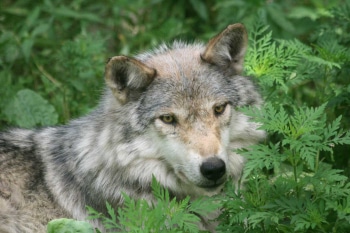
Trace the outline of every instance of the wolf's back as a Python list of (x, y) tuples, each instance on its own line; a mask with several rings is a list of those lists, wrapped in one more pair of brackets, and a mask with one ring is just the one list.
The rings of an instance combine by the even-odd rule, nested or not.
[(47, 222), (52, 219), (62, 216), (64, 212), (56, 205), (46, 188), (43, 176), (44, 171), (41, 159), (37, 152), (37, 144), (34, 139), (37, 132), (36, 130), (18, 129), (13, 129), (9, 131), (0, 132), (0, 233), (39, 232), (45, 232)]
[(18, 154), (29, 153), (29, 157), (34, 152), (35, 148), (34, 136), (36, 132), (36, 130), (24, 129), (17, 129), (15, 128), (8, 131), (0, 132), (0, 152), (1, 154), (5, 153)]

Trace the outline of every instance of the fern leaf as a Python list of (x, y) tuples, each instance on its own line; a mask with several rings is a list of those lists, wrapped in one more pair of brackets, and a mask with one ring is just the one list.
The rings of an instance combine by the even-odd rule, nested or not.
[(244, 180), (255, 171), (263, 169), (263, 168), (270, 169), (274, 167), (279, 167), (281, 163), (287, 159), (287, 158), (284, 154), (280, 154), (279, 149), (280, 147), (280, 143), (274, 144), (270, 143), (268, 147), (264, 145), (255, 145), (251, 147), (251, 150), (245, 151), (239, 151), (240, 154), (244, 156), (248, 159), (245, 166), (243, 175), (242, 179)]

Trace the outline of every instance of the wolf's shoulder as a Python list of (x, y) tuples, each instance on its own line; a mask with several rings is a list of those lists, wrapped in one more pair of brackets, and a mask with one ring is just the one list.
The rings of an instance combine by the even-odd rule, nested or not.
[(13, 153), (18, 152), (29, 153), (33, 150), (35, 146), (35, 142), (34, 138), (37, 133), (37, 130), (33, 129), (13, 128), (2, 131), (0, 131), (0, 152), (1, 154), (8, 153)]

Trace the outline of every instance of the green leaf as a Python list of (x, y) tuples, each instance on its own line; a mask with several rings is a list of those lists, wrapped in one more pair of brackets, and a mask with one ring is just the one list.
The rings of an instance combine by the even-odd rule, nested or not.
[(28, 128), (38, 126), (55, 125), (58, 121), (58, 115), (54, 107), (38, 94), (31, 90), (27, 89), (23, 89), (18, 91), (16, 95), (10, 100), (5, 108), (4, 113), (9, 120), (13, 123), (21, 127), (26, 127)]
[(301, 19), (302, 18), (309, 18), (313, 21), (314, 21), (321, 17), (321, 16), (315, 9), (307, 7), (301, 6), (300, 7), (296, 7), (291, 10), (288, 15), (289, 18)]
[(71, 219), (61, 218), (63, 219), (56, 219), (49, 222), (47, 228), (47, 233), (93, 233), (95, 232), (93, 228), (89, 223), (82, 221), (78, 221)]
[[(247, 75), (253, 76), (257, 77), (262, 86), (268, 87), (272, 87), (277, 84), (279, 86), (285, 91), (289, 90), (286, 84), (287, 79), (294, 71), (300, 64), (300, 60), (305, 52), (306, 51), (305, 46), (302, 46), (300, 42), (280, 40), (276, 41), (272, 39), (272, 33), (267, 26), (258, 21), (250, 32), (249, 38), (250, 44), (247, 51), (247, 55), (245, 61), (245, 71)], [(285, 24), (289, 25), (286, 21)]]
[(41, 7), (36, 7), (31, 11), (30, 11), (25, 21), (26, 26), (32, 27), (31, 26), (36, 24), (36, 20), (37, 21), (40, 14), (41, 9), (39, 8)]
[(26, 39), (25, 39), (21, 46), (22, 51), (23, 55), (27, 62), (29, 62), (34, 41), (32, 38), (28, 38)]
[(286, 18), (286, 15), (281, 8), (280, 5), (274, 4), (270, 4), (266, 9), (269, 14), (269, 15), (276, 24), (280, 26), (285, 30), (291, 31), (295, 31), (294, 25)]
[(263, 145), (254, 145), (250, 147), (253, 150), (240, 151), (239, 153), (247, 158), (247, 162), (245, 166), (243, 176), (243, 180), (247, 179), (246, 178), (254, 173), (254, 171), (265, 168), (267, 169), (271, 169), (274, 167), (279, 167), (281, 163), (285, 160), (286, 160), (286, 156), (282, 154), (281, 155), (279, 151), (280, 149), (280, 143), (274, 144), (270, 143), (269, 146)]
[(204, 2), (199, 0), (190, 0), (190, 2), (192, 5), (192, 6), (197, 13), (200, 17), (202, 19), (206, 21), (208, 20), (208, 14), (206, 6)]
[(50, 29), (50, 24), (46, 23), (43, 23), (39, 25), (34, 28), (32, 32), (32, 36), (34, 37), (38, 35), (42, 34), (46, 32)]
[(94, 22), (102, 22), (102, 18), (101, 18), (96, 15), (92, 13), (79, 12), (79, 11), (74, 10), (67, 8), (69, 7), (62, 6), (58, 8), (43, 9), (50, 13), (56, 16), (58, 16), (76, 19), (83, 20), (88, 20)]

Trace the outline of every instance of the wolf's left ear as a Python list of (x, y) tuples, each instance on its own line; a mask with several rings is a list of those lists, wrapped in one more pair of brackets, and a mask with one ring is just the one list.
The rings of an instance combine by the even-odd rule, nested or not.
[(208, 43), (205, 50), (201, 55), (201, 59), (209, 63), (220, 67), (220, 69), (231, 74), (240, 74), (243, 68), (243, 63), (248, 41), (247, 37), (248, 38), (246, 30), (243, 24), (231, 24), (223, 31), (219, 34), (211, 39)]
[(133, 99), (137, 98), (144, 89), (153, 81), (156, 74), (156, 70), (147, 66), (141, 62), (135, 59), (124, 56), (116, 56), (109, 59), (105, 69), (105, 77), (106, 83), (111, 89), (114, 95), (118, 101), (122, 104), (124, 104)]

